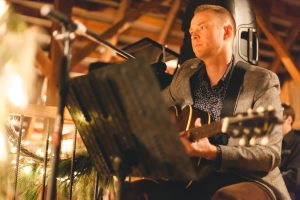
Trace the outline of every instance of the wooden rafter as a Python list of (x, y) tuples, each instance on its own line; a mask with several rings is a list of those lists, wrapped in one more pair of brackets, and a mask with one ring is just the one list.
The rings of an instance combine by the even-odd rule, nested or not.
[(270, 10), (272, 15), (282, 18), (291, 22), (295, 25), (300, 26), (300, 17), (289, 14), (287, 8), (286, 10), (286, 6), (283, 2), (279, 1), (273, 1), (272, 5), (271, 6), (271, 10)]
[(172, 3), (172, 5), (169, 13), (168, 14), (166, 22), (164, 28), (162, 30), (158, 40), (159, 43), (164, 44), (169, 33), (176, 18), (176, 15), (179, 9), (180, 9), (181, 1), (182, 0), (174, 0)]
[(51, 72), (51, 62), (46, 52), (45, 52), (39, 47), (38, 47), (36, 56), (35, 65), (36, 67), (44, 76), (49, 77)]
[[(9, 113), (12, 114), (24, 115), (25, 116), (41, 118), (53, 118), (53, 119), (57, 117), (57, 107), (53, 106), (45, 106), (33, 104), (30, 104), (25, 107), (27, 108), (21, 108), (23, 109), (16, 107), (13, 106), (9, 107)], [(72, 120), (70, 114), (66, 108), (65, 111), (64, 118), (67, 120)]]
[[(143, 15), (151, 10), (161, 4), (161, 1), (155, 0), (156, 1), (152, 1), (145, 3), (140, 3), (137, 7), (136, 9), (128, 11), (126, 16), (121, 20), (110, 28), (100, 35), (102, 39), (105, 39), (110, 38), (117, 33), (120, 34), (122, 30), (127, 27), (131, 26), (133, 22)], [(98, 44), (93, 43), (95, 42), (91, 42), (81, 49), (77, 49), (74, 54), (71, 67), (72, 67), (77, 64), (84, 58), (88, 55), (98, 47)]]
[[(122, 0), (121, 2), (115, 18), (112, 24), (114, 25), (123, 19), (128, 9), (131, 4), (131, 0)], [(124, 26), (122, 31), (120, 31), (118, 32), (109, 39), (108, 39), (111, 44), (115, 46), (118, 42), (119, 36), (121, 32), (123, 32), (129, 28), (129, 26)], [(113, 53), (112, 49), (106, 48), (107, 50), (102, 56), (102, 61), (107, 62), (108, 62), (111, 60)]]
[(294, 79), (296, 83), (300, 86), (300, 74), (296, 66), (286, 48), (280, 37), (278, 36), (269, 23), (265, 22), (261, 16), (260, 12), (256, 12), (256, 19), (259, 26), (264, 33), (268, 39), (279, 56), (279, 57), (281, 61), (282, 62), (292, 78)]
[[(169, 9), (169, 4), (163, 6), (166, 1), (160, 1), (161, 5), (159, 7), (155, 8), (156, 12), (154, 13), (146, 13), (133, 23), (129, 23), (130, 26), (128, 26), (123, 29), (118, 33), (124, 32), (126, 29), (126, 34), (120, 35), (119, 40), (122, 40), (122, 42), (129, 44), (134, 42), (138, 40), (143, 37), (148, 37), (155, 40), (158, 40), (159, 33), (164, 27), (165, 29), (166, 21), (160, 14), (156, 13), (162, 9)], [(75, 19), (80, 21), (92, 30), (97, 32), (102, 33), (107, 30), (111, 27), (116, 16), (115, 9), (110, 7), (104, 8), (100, 12), (96, 10), (88, 10), (84, 8), (80, 7), (72, 7), (72, 15)], [(51, 21), (46, 19), (41, 18), (38, 11), (45, 3), (34, 1), (15, 0), (11, 0), (13, 5), (20, 9), (15, 10), (23, 16), (26, 16), (25, 20), (32, 24), (44, 27), (51, 33)], [(178, 50), (182, 40), (183, 34), (180, 28), (180, 22), (174, 19), (174, 26), (170, 29), (172, 29), (167, 38), (168, 42), (168, 46), (174, 50)], [(73, 48), (77, 49), (81, 49), (86, 45), (77, 45), (79, 40), (75, 39)], [(137, 9), (127, 9), (130, 11), (136, 10), (140, 10), (139, 8)], [(50, 3), (46, 5), (52, 6)], [(185, 3), (181, 2), (182, 3), (180, 7)], [(112, 31), (112, 34), (116, 33)], [(78, 66), (75, 67), (78, 69)]]
[(294, 6), (300, 6), (300, 2), (296, 0), (281, 0), (281, 1)]
[[(294, 26), (291, 31), (291, 32), (287, 38), (287, 41), (285, 43), (286, 46), (285, 46), (287, 50), (290, 50), (292, 47), (294, 42), (297, 38), (298, 34), (299, 36), (300, 28), (295, 26)], [(279, 58), (276, 58), (273, 62), (271, 66), (272, 68), (270, 69), (274, 72), (275, 72), (279, 69), (281, 62)]]

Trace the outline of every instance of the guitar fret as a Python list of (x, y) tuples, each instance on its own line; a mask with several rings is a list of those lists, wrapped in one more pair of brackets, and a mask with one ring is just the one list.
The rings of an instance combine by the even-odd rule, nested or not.
[(204, 125), (198, 128), (193, 128), (189, 130), (190, 134), (191, 134), (192, 138), (199, 139), (212, 136), (217, 134), (220, 133), (221, 133), (222, 123), (222, 121), (218, 122), (215, 122), (208, 125)]

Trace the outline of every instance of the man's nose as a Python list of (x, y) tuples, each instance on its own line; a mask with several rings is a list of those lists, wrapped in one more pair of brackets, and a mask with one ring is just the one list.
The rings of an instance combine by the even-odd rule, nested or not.
[(195, 33), (192, 33), (191, 36), (192, 41), (193, 40), (198, 39), (200, 38), (199, 34)]

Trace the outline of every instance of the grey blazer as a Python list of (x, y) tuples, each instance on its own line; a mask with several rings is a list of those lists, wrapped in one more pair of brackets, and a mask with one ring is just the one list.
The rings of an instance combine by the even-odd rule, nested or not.
[[(254, 181), (264, 185), (275, 199), (285, 200), (290, 198), (280, 172), (277, 166), (280, 162), (282, 135), (282, 127), (278, 124), (274, 129), (270, 135), (268, 144), (265, 146), (258, 144), (253, 147), (239, 146), (238, 143), (239, 139), (231, 138), (229, 140), (228, 145), (221, 145), (222, 157), (221, 166), (221, 170), (226, 171), (231, 171), (251, 181)], [(282, 112), (280, 99), (279, 95), (280, 91), (280, 86), (278, 78), (273, 72), (257, 66), (247, 65), (243, 83), (240, 89), (235, 108), (234, 113), (245, 112), (250, 108), (255, 109), (261, 106), (266, 107), (271, 105), (276, 109), (278, 117), (282, 119)], [(204, 65), (199, 59), (195, 58), (187, 61), (182, 65), (176, 73), (171, 84), (163, 92), (164, 99), (168, 105), (178, 104), (183, 106), (188, 104), (192, 105), (193, 103), (190, 86), (190, 78), (200, 67), (204, 67)]]

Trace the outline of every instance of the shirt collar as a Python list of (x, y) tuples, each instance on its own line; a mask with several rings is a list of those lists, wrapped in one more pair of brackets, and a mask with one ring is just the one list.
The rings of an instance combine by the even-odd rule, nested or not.
[(231, 70), (233, 67), (234, 60), (234, 56), (232, 55), (231, 61), (228, 63), (227, 68), (223, 76), (220, 81), (224, 81), (227, 80), (227, 77), (230, 77), (231, 71), (233, 70)]
[[(219, 81), (217, 85), (221, 84), (220, 83), (228, 81), (231, 78), (229, 78), (231, 75), (232, 70), (234, 61), (234, 56), (232, 55), (231, 61), (228, 63), (227, 68), (224, 74), (220, 80)], [(205, 65), (204, 66), (202, 69), (204, 70), (200, 70), (200, 73), (204, 80), (209, 82), (209, 81)]]

